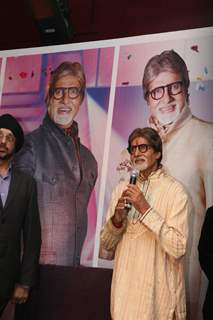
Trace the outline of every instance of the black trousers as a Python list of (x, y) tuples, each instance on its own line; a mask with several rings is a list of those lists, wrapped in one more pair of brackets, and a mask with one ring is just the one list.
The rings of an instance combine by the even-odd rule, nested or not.
[[(22, 304), (15, 304), (15, 318), (13, 319), (26, 320), (32, 320), (36, 319), (37, 315), (36, 314), (36, 307), (35, 305), (37, 300), (35, 296), (34, 295), (34, 290), (33, 292), (30, 296), (29, 300), (26, 303)], [(0, 301), (0, 320), (9, 302), (9, 300), (3, 300), (5, 301)]]
[(38, 297), (38, 288), (36, 287), (31, 289), (30, 294), (27, 301), (25, 303), (21, 304), (16, 304), (15, 311), (14, 320), (35, 320), (39, 317), (37, 315), (38, 307), (37, 309)]
[(15, 320), (56, 320), (60, 319), (67, 320), (110, 320), (110, 293), (112, 270), (100, 268), (80, 267), (74, 267), (52, 266), (45, 265), (40, 267), (40, 279), (34, 289), (32, 289), (31, 294), (27, 302), (24, 304), (16, 306), (15, 315)]
[(1, 298), (0, 305), (0, 320), (1, 318), (1, 317), (8, 303), (8, 300), (2, 300)]

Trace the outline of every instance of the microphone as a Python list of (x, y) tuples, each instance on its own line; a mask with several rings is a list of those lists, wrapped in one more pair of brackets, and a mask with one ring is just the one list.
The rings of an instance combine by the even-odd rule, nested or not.
[[(129, 184), (134, 184), (135, 186), (137, 179), (137, 178), (139, 174), (139, 170), (135, 169), (134, 169), (131, 171)], [(125, 208), (130, 209), (131, 209), (132, 205), (131, 203), (126, 202), (125, 204)]]

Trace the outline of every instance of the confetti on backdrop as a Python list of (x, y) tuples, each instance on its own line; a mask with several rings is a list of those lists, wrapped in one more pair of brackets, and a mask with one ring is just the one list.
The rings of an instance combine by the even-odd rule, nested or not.
[(19, 75), (22, 79), (26, 79), (28, 74), (26, 74), (28, 73), (23, 71), (19, 73)]
[(50, 67), (43, 69), (42, 68), (42, 73), (46, 76), (50, 75), (50, 73), (51, 75), (53, 71), (51, 65)]
[(204, 69), (204, 73), (207, 75), (208, 74), (208, 70), (206, 66)]
[(193, 45), (192, 47), (191, 45), (191, 50), (192, 50), (198, 53), (199, 52), (198, 45)]
[(196, 86), (196, 90), (199, 91), (205, 91), (206, 89), (206, 88), (203, 82), (202, 83), (201, 81), (197, 83)]
[[(23, 71), (21, 71), (18, 75), (18, 77), (22, 79), (33, 78), (36, 74), (33, 69), (30, 73)], [(47, 76), (53, 72), (51, 67), (43, 69), (42, 68), (42, 73), (46, 76)], [(14, 79), (14, 75), (12, 76), (8, 76), (9, 81), (10, 80), (13, 80)]]

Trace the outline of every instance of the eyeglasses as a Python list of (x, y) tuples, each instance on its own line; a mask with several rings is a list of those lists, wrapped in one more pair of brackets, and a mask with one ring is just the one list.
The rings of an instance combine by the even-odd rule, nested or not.
[(136, 151), (138, 147), (138, 150), (142, 153), (148, 152), (146, 151), (151, 148), (152, 148), (152, 146), (147, 144), (141, 144), (137, 145), (133, 145), (128, 148), (129, 153), (132, 155), (136, 152)]
[(174, 96), (182, 92), (183, 85), (182, 81), (176, 81), (178, 82), (171, 83), (167, 85), (159, 87), (158, 87), (152, 90), (147, 93), (149, 95), (151, 95), (152, 99), (156, 100), (160, 100), (164, 95), (165, 91), (165, 88), (168, 88), (168, 94)]
[(82, 90), (81, 88), (77, 87), (54, 87), (56, 88), (52, 88), (51, 92), (53, 96), (56, 100), (59, 100), (63, 98), (65, 94), (65, 91), (68, 92), (68, 97), (71, 99), (75, 99), (81, 94)]
[(4, 141), (3, 140), (4, 138), (6, 142), (11, 144), (15, 142), (15, 138), (12, 134), (4, 135), (3, 132), (0, 131), (0, 142)]

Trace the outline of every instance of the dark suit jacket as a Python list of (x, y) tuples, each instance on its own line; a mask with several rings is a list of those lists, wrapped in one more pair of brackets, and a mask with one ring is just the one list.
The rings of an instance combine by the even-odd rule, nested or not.
[(12, 168), (11, 181), (6, 202), (4, 208), (0, 199), (0, 300), (10, 298), (14, 288), (15, 283), (26, 285), (30, 287), (34, 285), (38, 263), (41, 243), (41, 235), (39, 215), (37, 201), (36, 183), (33, 178), (29, 175)]
[(203, 312), (204, 318), (206, 320), (213, 319), (213, 206), (207, 210), (205, 220), (202, 228), (201, 235), (198, 248), (199, 252), (199, 256), (200, 264), (207, 277), (209, 281), (209, 283), (205, 300), (203, 308)]

